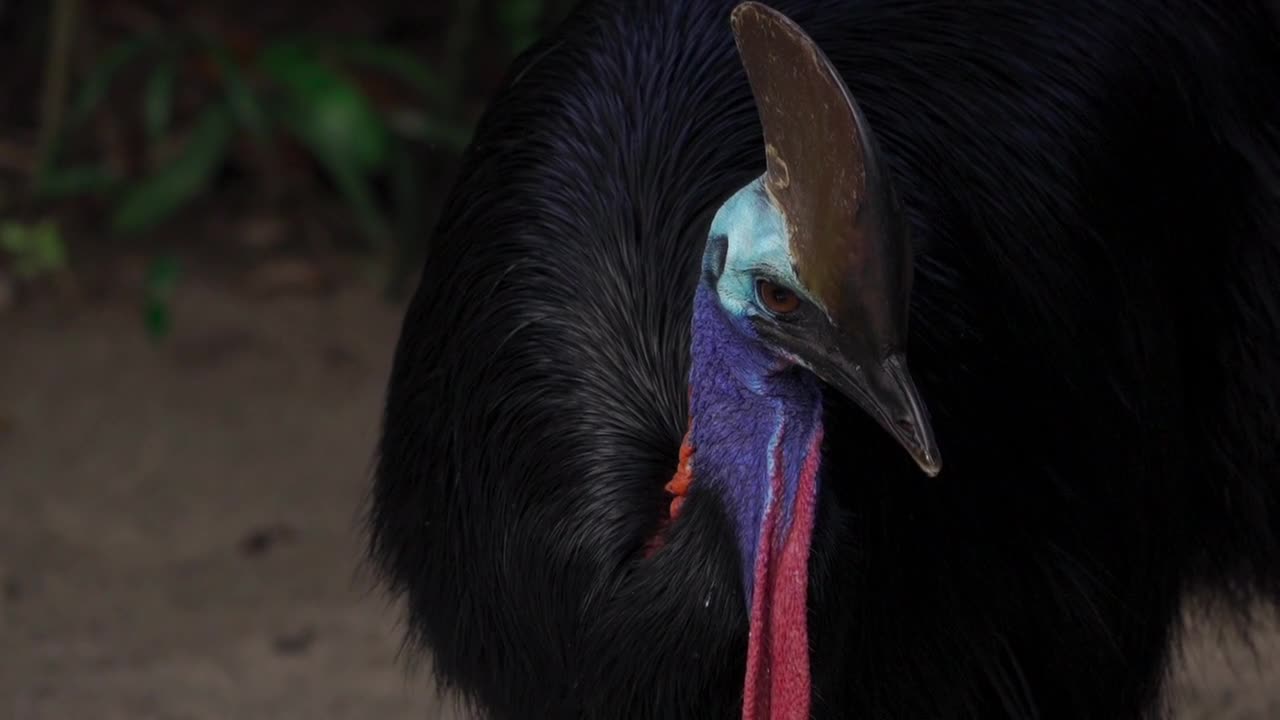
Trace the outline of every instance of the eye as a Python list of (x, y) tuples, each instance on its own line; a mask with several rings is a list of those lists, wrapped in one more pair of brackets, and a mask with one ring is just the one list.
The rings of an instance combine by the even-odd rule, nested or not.
[(801, 301), (797, 294), (788, 288), (765, 279), (761, 278), (756, 280), (756, 294), (760, 303), (771, 312), (778, 315), (786, 315), (795, 311), (800, 307)]

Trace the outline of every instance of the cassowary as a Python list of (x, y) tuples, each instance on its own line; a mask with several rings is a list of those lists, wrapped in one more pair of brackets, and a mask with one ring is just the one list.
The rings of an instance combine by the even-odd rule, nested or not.
[(1213, 592), (1233, 606), (1280, 595), (1280, 99), (1280, 24), (1267, 0), (775, 0), (773, 9), (725, 0), (594, 0), (519, 60), (478, 128), (435, 234), (394, 355), (370, 511), (370, 552), (392, 591), (407, 597), (412, 643), (430, 652), (439, 679), (491, 718), (1135, 718), (1156, 716), (1184, 605), (1199, 592)]

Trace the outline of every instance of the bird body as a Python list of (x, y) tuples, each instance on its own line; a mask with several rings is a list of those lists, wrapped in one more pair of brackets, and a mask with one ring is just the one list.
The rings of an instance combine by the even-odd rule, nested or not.
[[(1280, 596), (1280, 123), (1280, 95), (1264, 90), (1280, 72), (1280, 24), (1263, 0), (1062, 0), (971, 2), (956, 0), (774, 1), (826, 55), (876, 143), (863, 148), (871, 191), (893, 178), (858, 246), (886, 262), (856, 267), (827, 236), (788, 230), (800, 199), (772, 195), (757, 84), (736, 52), (731, 0), (595, 0), (521, 58), (479, 126), (435, 234), (400, 338), (388, 392), (370, 515), (371, 553), (393, 591), (407, 598), (412, 641), (431, 653), (438, 678), (495, 718), (765, 718), (796, 708), (817, 718), (1143, 718), (1159, 713), (1162, 683), (1186, 599), (1204, 591), (1233, 602)], [(830, 368), (751, 311), (761, 300), (752, 273), (760, 269), (842, 323), (827, 338), (846, 357), (900, 344), (883, 378), (912, 378), (919, 397), (895, 407), (917, 420), (911, 432), (880, 416)], [(915, 270), (907, 280), (890, 252), (903, 247)]]

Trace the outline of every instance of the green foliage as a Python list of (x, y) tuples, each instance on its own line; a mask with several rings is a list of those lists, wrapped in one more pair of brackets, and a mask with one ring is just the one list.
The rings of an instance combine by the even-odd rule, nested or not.
[(58, 226), (53, 220), (46, 219), (32, 224), (10, 221), (0, 223), (0, 250), (11, 257), (15, 273), (18, 277), (29, 279), (61, 271), (67, 266), (67, 250)]
[(187, 139), (182, 153), (152, 174), (126, 190), (120, 200), (112, 217), (111, 226), (114, 231), (121, 234), (136, 233), (156, 225), (205, 189), (225, 158), (233, 130), (230, 114), (223, 106), (215, 105), (205, 110), (198, 124)]
[(158, 44), (154, 36), (141, 36), (120, 41), (104, 54), (103, 58), (94, 64), (75, 95), (63, 132), (73, 132), (80, 129), (107, 96), (116, 77), (129, 64), (145, 52), (154, 48)]
[(177, 285), (180, 274), (180, 267), (176, 259), (170, 255), (163, 255), (154, 259), (148, 268), (144, 284), (143, 321), (149, 336), (156, 340), (162, 339), (170, 333), (172, 325), (171, 297)]
[(261, 64), (264, 73), (284, 91), (279, 117), (293, 134), (323, 161), (362, 172), (380, 170), (386, 162), (390, 142), (386, 125), (361, 90), (337, 72), (315, 54), (295, 44), (281, 44), (270, 48), (264, 53)]
[(104, 165), (84, 165), (64, 168), (46, 169), (41, 172), (36, 189), (39, 196), (54, 199), (74, 196), (93, 195), (109, 190), (119, 184), (117, 179)]
[(149, 77), (144, 90), (142, 112), (144, 125), (148, 139), (154, 142), (162, 138), (169, 128), (174, 100), (174, 90), (177, 73), (175, 57), (166, 57), (161, 59)]
[[(470, 138), (468, 123), (460, 123), (462, 58), (471, 41), (480, 4), (477, 0), (456, 0), (453, 22), (446, 33), (444, 62), (434, 67), (401, 47), (364, 41), (292, 37), (274, 39), (246, 66), (236, 60), (222, 39), (168, 28), (124, 39), (111, 46), (82, 79), (57, 136), (60, 140), (76, 135), (110, 95), (124, 70), (139, 63), (149, 67), (141, 91), (139, 118), (145, 139), (155, 147), (166, 147), (186, 132), (182, 153), (140, 178), (115, 177), (102, 163), (67, 165), (57, 162), (62, 143), (57, 141), (39, 175), (36, 190), (43, 198), (105, 193), (116, 203), (111, 227), (121, 233), (143, 233), (170, 217), (207, 188), (235, 144), (235, 134), (241, 130), (260, 143), (281, 132), (291, 136), (314, 156), (350, 205), (371, 245), (384, 248), (391, 225), (377, 206), (370, 186), (374, 178), (390, 173), (389, 157), (404, 150), (404, 143), (422, 143), (454, 153), (460, 152)], [(183, 63), (194, 58), (217, 68), (217, 93), (199, 113), (193, 128), (175, 128), (175, 93), (184, 84)], [(512, 52), (519, 52), (535, 40), (548, 5), (544, 0), (498, 0), (495, 10)], [(360, 68), (385, 74), (417, 92), (421, 104), (390, 116), (377, 108), (346, 69)]]
[[(247, 137), (260, 152), (277, 153), (276, 139), (288, 138), (308, 153), (344, 199), (365, 239), (389, 266), (382, 276), (395, 283), (397, 262), (404, 263), (427, 230), (425, 188), (415, 148), (422, 147), (457, 155), (471, 139), (465, 102), (466, 57), (478, 25), (481, 0), (454, 0), (451, 23), (444, 33), (443, 57), (429, 63), (403, 47), (348, 38), (321, 38), (298, 35), (269, 38), (264, 46), (236, 55), (226, 39), (170, 26), (120, 40), (94, 61), (71, 92), (68, 107), (56, 117), (33, 184), (36, 200), (94, 195), (110, 203), (110, 230), (125, 236), (144, 234), (175, 216), (208, 189)], [(103, 158), (66, 161), (70, 138), (84, 137), (87, 123), (118, 93), (137, 93), (134, 119), (147, 146), (141, 176), (117, 171)], [(23, 273), (65, 263), (65, 250), (55, 225), (29, 227), (4, 224), (3, 250), (14, 256)], [(520, 52), (536, 40), (543, 17), (563, 3), (544, 0), (490, 0), (511, 55)], [(147, 279), (146, 326), (154, 338), (166, 335), (171, 322), (167, 301), (178, 278), (176, 260), (158, 258)], [(391, 108), (371, 97), (362, 81), (371, 73), (410, 92)], [(142, 75), (135, 91), (122, 78), (127, 71)], [(385, 180), (387, 198), (374, 191)], [(192, 109), (190, 97), (200, 98)]]
[[(157, 148), (174, 144), (176, 134), (186, 133), (181, 153), (140, 178), (115, 177), (104, 164), (64, 165), (57, 163), (57, 144), (36, 185), (39, 195), (46, 198), (106, 193), (115, 204), (111, 226), (119, 234), (146, 232), (174, 215), (207, 188), (234, 146), (236, 133), (241, 130), (260, 143), (279, 133), (286, 133), (308, 150), (343, 195), (372, 248), (386, 248), (393, 230), (374, 196), (372, 180), (389, 172), (389, 157), (404, 150), (404, 142), (426, 142), (458, 153), (469, 139), (469, 132), (453, 119), (458, 105), (454, 83), (403, 49), (366, 42), (325, 41), (312, 38), (282, 38), (265, 47), (250, 66), (242, 66), (216, 37), (156, 34), (125, 39), (114, 45), (83, 79), (58, 137), (73, 137), (110, 95), (119, 75), (134, 62), (151, 66), (142, 87), (139, 118), (147, 141)], [(175, 92), (181, 86), (183, 61), (193, 57), (209, 61), (218, 70), (218, 92), (199, 113), (193, 128), (174, 128)], [(375, 69), (394, 77), (419, 93), (422, 108), (390, 118), (381, 113), (343, 65)]]
[(227, 103), (235, 120), (256, 139), (260, 141), (266, 139), (270, 131), (265, 112), (239, 67), (224, 47), (215, 40), (205, 38), (200, 44), (212, 57), (222, 75)]

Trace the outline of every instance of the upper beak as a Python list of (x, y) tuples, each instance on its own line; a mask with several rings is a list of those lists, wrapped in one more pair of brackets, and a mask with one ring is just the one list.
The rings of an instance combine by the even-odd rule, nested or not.
[(874, 417), (907, 451), (925, 474), (937, 476), (941, 470), (941, 458), (926, 409), (901, 353), (895, 353), (878, 363), (871, 363), (857, 367), (842, 361), (834, 362), (828, 368), (814, 369), (824, 380), (851, 399)]

